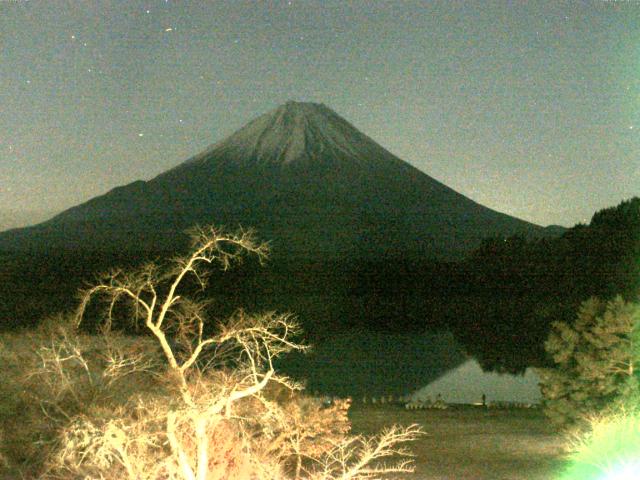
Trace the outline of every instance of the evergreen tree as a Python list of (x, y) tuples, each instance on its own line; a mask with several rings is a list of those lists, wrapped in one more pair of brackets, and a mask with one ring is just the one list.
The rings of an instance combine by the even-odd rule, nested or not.
[(640, 305), (628, 302), (619, 296), (608, 302), (593, 297), (582, 303), (574, 323), (555, 322), (544, 347), (555, 363), (555, 367), (539, 370), (546, 414), (556, 425), (567, 426), (576, 425), (590, 416), (601, 412), (614, 404), (637, 396), (637, 378), (640, 358), (639, 346)]

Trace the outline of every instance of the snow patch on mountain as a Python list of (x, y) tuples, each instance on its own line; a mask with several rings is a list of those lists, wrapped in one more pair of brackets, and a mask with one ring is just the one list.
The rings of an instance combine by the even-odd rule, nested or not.
[(291, 101), (255, 119), (232, 135), (208, 148), (182, 165), (188, 165), (204, 162), (212, 158), (234, 159), (244, 163), (249, 162), (265, 165), (286, 165), (305, 162), (327, 162), (338, 164), (346, 162), (362, 164), (383, 163), (404, 163), (323, 104), (296, 102)]

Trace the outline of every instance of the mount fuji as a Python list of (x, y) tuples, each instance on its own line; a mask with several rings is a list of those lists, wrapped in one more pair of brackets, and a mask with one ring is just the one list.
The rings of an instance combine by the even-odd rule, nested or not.
[(166, 250), (181, 246), (184, 238), (180, 233), (194, 224), (224, 225), (231, 230), (239, 226), (255, 228), (261, 238), (271, 241), (273, 256), (292, 258), (380, 258), (402, 256), (409, 258), (456, 259), (478, 246), (484, 237), (500, 235), (546, 236), (552, 234), (547, 229), (487, 208), (460, 194), (395, 156), (323, 104), (289, 102), (255, 119), (233, 134), (177, 166), (148, 181), (135, 181), (69, 209), (41, 224), (0, 233), (0, 251), (68, 251)]

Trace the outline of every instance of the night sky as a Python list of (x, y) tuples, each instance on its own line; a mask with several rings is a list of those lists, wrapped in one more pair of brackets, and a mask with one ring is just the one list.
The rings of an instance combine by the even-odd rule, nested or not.
[(0, 2), (0, 229), (32, 223), (126, 183), (151, 178), (228, 135), (248, 121), (290, 99), (324, 103), (397, 156), (481, 204), (541, 225), (587, 223), (594, 212), (640, 193), (640, 1), (531, 1), (527, 2), (295, 1), (286, 2), (125, 0), (5, 0)]

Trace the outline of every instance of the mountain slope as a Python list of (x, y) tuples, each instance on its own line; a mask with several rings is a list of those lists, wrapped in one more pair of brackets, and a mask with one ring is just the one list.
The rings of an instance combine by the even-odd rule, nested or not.
[(457, 258), (478, 245), (482, 238), (493, 235), (544, 236), (543, 228), (481, 206), (418, 170), (387, 151), (324, 105), (290, 102), (257, 118), (232, 135), (183, 163), (147, 182), (139, 181), (116, 189), (70, 209), (39, 225), (0, 233), (0, 250), (119, 249), (164, 249), (179, 246), (181, 237), (177, 233), (196, 223), (257, 228), (261, 237), (272, 241), (274, 255), (330, 258), (398, 256), (444, 258)]

